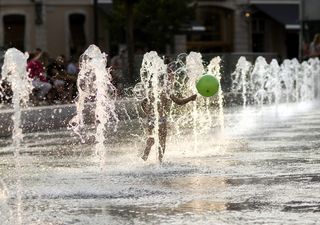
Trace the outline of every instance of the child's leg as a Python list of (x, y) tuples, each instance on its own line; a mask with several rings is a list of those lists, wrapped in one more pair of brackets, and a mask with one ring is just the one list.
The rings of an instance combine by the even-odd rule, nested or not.
[(155, 142), (153, 137), (149, 137), (147, 140), (146, 148), (145, 148), (143, 156), (141, 158), (145, 161), (146, 161), (150, 152), (152, 145), (153, 147), (154, 142)]
[(158, 150), (159, 152), (159, 160), (161, 164), (162, 160), (162, 159), (165, 152), (166, 146), (167, 130), (167, 128), (166, 123), (159, 125), (159, 143), (160, 145)]
[(149, 155), (151, 149), (155, 142), (154, 138), (151, 136), (153, 132), (152, 133), (153, 129), (153, 126), (149, 126), (148, 129), (148, 134), (149, 136), (146, 143), (146, 147), (144, 151), (143, 156), (141, 158), (145, 161), (146, 161)]

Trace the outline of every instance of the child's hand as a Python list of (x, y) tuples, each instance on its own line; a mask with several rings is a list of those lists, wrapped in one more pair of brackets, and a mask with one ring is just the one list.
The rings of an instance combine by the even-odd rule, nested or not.
[(194, 95), (190, 96), (190, 100), (192, 101), (196, 100), (197, 96), (195, 93)]

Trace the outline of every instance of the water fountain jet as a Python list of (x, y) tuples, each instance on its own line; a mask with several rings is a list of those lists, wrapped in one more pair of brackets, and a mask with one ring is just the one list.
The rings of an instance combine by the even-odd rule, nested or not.
[(2, 68), (1, 79), (0, 83), (5, 80), (10, 84), (13, 94), (12, 98), (13, 110), (13, 114), (12, 118), (13, 122), (12, 139), (12, 144), (11, 146), (13, 150), (15, 162), (15, 172), (17, 177), (16, 192), (16, 202), (17, 206), (16, 224), (18, 225), (22, 224), (22, 201), (21, 190), (22, 192), (21, 176), (20, 178), (21, 171), (20, 152), (23, 146), (21, 144), (23, 137), (21, 121), (21, 116), (22, 108), (26, 106), (30, 95), (32, 91), (32, 86), (31, 81), (28, 77), (28, 74), (26, 69), (28, 54), (25, 54), (14, 48), (12, 48), (7, 50), (5, 54), (4, 63)]
[(103, 53), (102, 53), (98, 47), (94, 45), (90, 45), (86, 51), (80, 56), (80, 70), (78, 76), (77, 85), (79, 93), (76, 102), (76, 108), (77, 114), (69, 123), (74, 132), (79, 135), (83, 143), (87, 137), (84, 131), (85, 126), (84, 117), (85, 102), (94, 101), (95, 107), (94, 112), (96, 129), (95, 138), (95, 155), (99, 158), (101, 165), (105, 164), (107, 148), (105, 145), (108, 130), (116, 131), (118, 122), (118, 117), (115, 111), (116, 93), (116, 89), (111, 82), (112, 78), (111, 77), (110, 68), (107, 68), (107, 56)]

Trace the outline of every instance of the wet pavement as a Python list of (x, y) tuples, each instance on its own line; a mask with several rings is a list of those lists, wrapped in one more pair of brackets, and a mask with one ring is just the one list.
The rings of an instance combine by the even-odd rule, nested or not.
[[(93, 149), (92, 144), (79, 144), (77, 137), (65, 130), (43, 133), (33, 133), (26, 136), (21, 149), (21, 170), (15, 171), (15, 163), (9, 139), (0, 139), (0, 224), (16, 224), (20, 220), (24, 224), (50, 224), (54, 225), (73, 224), (93, 225), (104, 224), (241, 224), (320, 224), (320, 106), (312, 104), (291, 104), (261, 109), (253, 108), (245, 110), (226, 109), (225, 123), (226, 127), (224, 135), (214, 132), (199, 136), (196, 143), (193, 138), (192, 133), (181, 136), (170, 136), (164, 162), (161, 166), (157, 163), (154, 150), (146, 163), (138, 157), (143, 145), (138, 136), (131, 134), (140, 132), (135, 125), (127, 124), (127, 129), (118, 132), (117, 136), (111, 137), (107, 152), (108, 159), (105, 166), (101, 168), (98, 163), (92, 156)], [(17, 195), (21, 196), (21, 215), (17, 214)], [(16, 193), (20, 188), (22, 193)]]

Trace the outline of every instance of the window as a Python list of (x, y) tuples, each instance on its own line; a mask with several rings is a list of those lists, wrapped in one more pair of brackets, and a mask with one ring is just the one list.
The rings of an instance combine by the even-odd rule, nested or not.
[(233, 47), (233, 11), (225, 8), (217, 7), (205, 6), (201, 6), (196, 11), (196, 19), (191, 26), (192, 28), (197, 27), (202, 29), (192, 29), (188, 34), (187, 38), (188, 50), (198, 51), (205, 52), (225, 52), (232, 51)]
[(4, 37), (4, 47), (7, 48), (14, 47), (22, 51), (26, 50), (25, 49), (24, 43), (25, 35), (25, 16), (23, 15), (7, 15), (3, 17)]
[(201, 10), (198, 20), (200, 20), (197, 22), (203, 26), (205, 30), (203, 31), (194, 32), (190, 37), (189, 39), (193, 41), (221, 41), (222, 37), (221, 24), (221, 16), (222, 18), (221, 12), (214, 12), (207, 10)]
[(254, 18), (252, 21), (251, 26), (252, 24), (252, 51), (255, 52), (264, 52), (265, 50), (265, 20), (260, 18)]
[(69, 19), (70, 39), (70, 55), (78, 57), (84, 50), (86, 46), (86, 38), (84, 25), (85, 23), (85, 15), (77, 13), (76, 13), (69, 15)]

